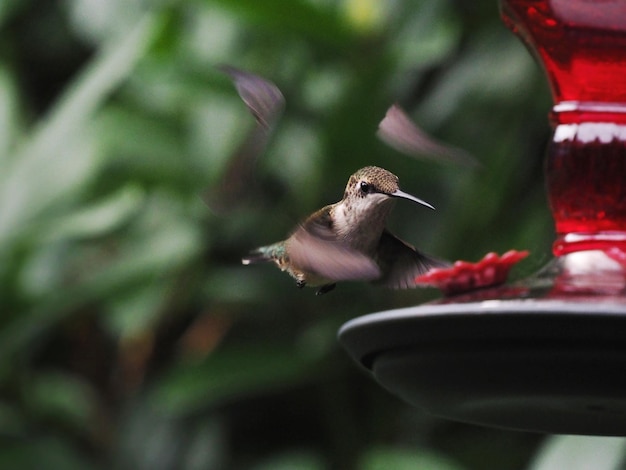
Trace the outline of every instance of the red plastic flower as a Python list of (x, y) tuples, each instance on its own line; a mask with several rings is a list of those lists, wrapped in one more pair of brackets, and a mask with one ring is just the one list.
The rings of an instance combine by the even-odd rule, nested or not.
[(513, 265), (528, 256), (529, 252), (525, 251), (510, 250), (501, 256), (493, 252), (486, 254), (483, 259), (475, 263), (464, 261), (457, 261), (449, 268), (435, 268), (422, 275), (418, 276), (415, 280), (417, 284), (427, 285), (436, 287), (442, 291), (444, 295), (452, 295), (501, 284), (507, 280), (508, 274)]

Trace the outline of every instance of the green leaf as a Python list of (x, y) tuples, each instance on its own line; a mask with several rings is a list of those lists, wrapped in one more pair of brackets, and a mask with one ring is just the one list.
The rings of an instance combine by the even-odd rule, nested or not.
[(0, 357), (17, 351), (38, 335), (72, 312), (72, 308), (82, 305), (88, 301), (98, 299), (102, 300), (129, 290), (142, 283), (150, 283), (156, 278), (163, 278), (188, 263), (197, 256), (202, 246), (199, 228), (174, 212), (182, 206), (173, 201), (155, 197), (143, 217), (136, 220), (137, 226), (124, 239), (115, 256), (107, 258), (108, 264), (100, 265), (98, 269), (74, 274), (78, 278), (75, 284), (50, 292), (38, 299), (33, 307), (10, 320), (0, 331)]
[(287, 387), (310, 378), (312, 363), (308, 356), (299, 354), (290, 346), (278, 346), (266, 344), (230, 346), (211, 355), (200, 363), (182, 364), (170, 372), (155, 389), (152, 397), (156, 405), (172, 413), (180, 414), (187, 413), (222, 402), (236, 400), (275, 389)]
[(13, 406), (6, 402), (0, 402), (0, 436), (11, 437), (18, 437), (24, 434), (27, 428), (26, 423), (26, 418)]
[(157, 469), (161, 470), (177, 468), (189, 470), (198, 469), (209, 470), (231, 468), (228, 464), (228, 437), (227, 427), (222, 424), (221, 418), (213, 414), (203, 416), (201, 420), (190, 427), (186, 421), (166, 413), (159, 407), (153, 406), (145, 400), (145, 393), (129, 403), (116, 431), (118, 444), (112, 450), (114, 463), (112, 468), (121, 469)]
[(68, 88), (47, 117), (42, 120), (16, 156), (3, 170), (0, 176), (0, 247), (7, 249), (12, 238), (17, 237), (24, 225), (35, 217), (52, 202), (51, 197), (63, 192), (64, 180), (49, 177), (63, 171), (72, 170), (74, 165), (81, 165), (81, 153), (77, 152), (68, 157), (68, 147), (80, 137), (89, 119), (104, 101), (128, 76), (136, 64), (146, 52), (159, 25), (157, 16), (151, 14), (145, 16), (129, 31), (103, 49)]
[(8, 165), (12, 156), (10, 152), (15, 142), (18, 131), (18, 106), (17, 97), (18, 91), (10, 70), (2, 64), (0, 64), (0, 164), (4, 167)]
[(0, 444), (0, 468), (23, 469), (39, 469), (43, 468), (51, 470), (74, 470), (95, 469), (99, 468), (89, 461), (66, 439), (62, 437), (47, 437), (35, 438), (16, 442), (12, 442), (7, 445)]
[[(417, 8), (419, 14), (407, 15), (405, 24), (401, 25), (398, 30), (393, 32), (395, 37), (390, 43), (390, 47), (399, 63), (401, 70), (427, 66), (441, 62), (451, 55), (458, 44), (461, 33), (461, 25), (455, 13), (453, 6), (446, 2), (421, 2)], [(404, 86), (400, 82), (399, 86)]]
[(154, 283), (154, 282), (145, 286), (136, 288), (122, 294), (114, 296), (109, 302), (109, 312), (106, 318), (106, 322), (114, 333), (116, 337), (132, 336), (140, 333), (155, 325), (162, 314), (162, 308), (168, 293), (168, 284), (164, 282)]
[(266, 0), (262, 2), (255, 0), (206, 0), (211, 4), (222, 6), (240, 17), (279, 33), (286, 31), (293, 34), (304, 35), (322, 43), (343, 49), (348, 47), (356, 40), (357, 35), (337, 12), (331, 8), (325, 9), (303, 0), (291, 0), (287, 2), (283, 0)]
[(380, 447), (369, 450), (362, 458), (359, 467), (360, 470), (385, 470), (389, 469), (400, 470), (463, 470), (464, 468), (448, 458), (429, 449), (411, 450), (391, 448), (392, 447)]
[(19, 10), (19, 8), (28, 7), (29, 1), (27, 0), (2, 0), (0, 3), (0, 27), (4, 25), (11, 16), (15, 12)]
[(34, 231), (41, 232), (42, 243), (50, 243), (59, 240), (100, 236), (114, 230), (136, 213), (144, 199), (144, 192), (136, 186), (127, 185), (105, 199), (101, 200), (94, 204), (81, 208), (76, 211), (60, 217), (50, 222), (44, 231), (41, 227), (35, 227)]
[(273, 456), (260, 464), (253, 466), (251, 470), (326, 470), (328, 467), (320, 456), (310, 452), (300, 451), (293, 451)]
[(95, 395), (89, 386), (75, 377), (59, 372), (47, 372), (37, 374), (29, 383), (26, 392), (26, 401), (29, 408), (35, 415), (58, 421), (82, 431), (89, 428), (95, 415)]

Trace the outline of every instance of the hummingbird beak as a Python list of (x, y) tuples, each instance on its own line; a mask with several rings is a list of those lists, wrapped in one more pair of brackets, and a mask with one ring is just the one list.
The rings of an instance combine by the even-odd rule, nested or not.
[(433, 210), (435, 210), (435, 208), (430, 204), (418, 198), (411, 195), (400, 190), (393, 191), (395, 192), (389, 194), (389, 196), (394, 197), (406, 199), (418, 203), (427, 207)]

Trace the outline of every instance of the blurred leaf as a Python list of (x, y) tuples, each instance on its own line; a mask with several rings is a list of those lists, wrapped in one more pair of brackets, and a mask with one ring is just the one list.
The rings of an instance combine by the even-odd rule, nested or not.
[(103, 145), (111, 155), (108, 167), (122, 174), (117, 177), (124, 177), (152, 185), (160, 183), (185, 187), (195, 179), (194, 169), (188, 164), (188, 160), (182, 151), (186, 144), (176, 122), (160, 117), (150, 117), (129, 106), (125, 107), (115, 105), (106, 107), (99, 115), (95, 128)]
[(207, 183), (218, 185), (228, 163), (228, 159), (236, 150), (245, 135), (249, 130), (253, 120), (242, 105), (239, 99), (225, 99), (223, 94), (207, 93), (195, 98), (194, 102), (189, 105), (188, 111), (189, 117), (187, 138), (191, 153), (195, 157), (197, 165), (207, 177)]
[(260, 464), (252, 466), (250, 470), (324, 470), (328, 468), (321, 457), (311, 452), (301, 451), (293, 451), (291, 452), (275, 456), (274, 456)]
[(275, 389), (290, 387), (299, 382), (310, 379), (312, 363), (308, 357), (299, 354), (288, 345), (280, 346), (262, 343), (255, 345), (229, 346), (214, 353), (200, 363), (182, 364), (164, 377), (156, 388), (152, 398), (157, 406), (176, 414), (190, 413), (201, 408), (212, 406), (224, 401), (229, 402)]
[(155, 197), (150, 208), (136, 221), (135, 232), (131, 229), (115, 257), (107, 256), (107, 262), (97, 270), (92, 270), (89, 265), (76, 284), (48, 293), (32, 308), (11, 320), (0, 331), (0, 358), (4, 355), (15, 352), (59, 320), (72, 312), (70, 308), (79, 306), (91, 300), (104, 298), (133, 289), (138, 282), (149, 282), (156, 277), (162, 277), (186, 264), (197, 255), (201, 246), (199, 228), (171, 212), (178, 206), (172, 202), (168, 203)]
[(368, 450), (363, 457), (359, 466), (359, 470), (385, 470), (389, 469), (400, 470), (463, 470), (464, 468), (443, 455), (435, 453), (434, 451), (426, 449), (416, 450), (406, 450), (390, 448), (376, 448)]
[(126, 186), (106, 198), (90, 206), (83, 207), (76, 211), (63, 216), (54, 221), (45, 231), (38, 227), (35, 231), (41, 230), (43, 242), (50, 243), (57, 240), (100, 236), (117, 228), (138, 210), (143, 200), (144, 194), (140, 189), (134, 186)]
[(267, 0), (260, 2), (253, 0), (205, 0), (208, 2), (226, 8), (240, 17), (245, 18), (255, 23), (278, 32), (288, 32), (295, 34), (307, 36), (322, 43), (342, 49), (349, 47), (356, 40), (356, 35), (332, 8), (323, 8), (305, 0), (291, 0), (287, 3), (283, 0)]
[(320, 142), (323, 137), (318, 129), (314, 126), (297, 121), (292, 120), (281, 126), (282, 132), (277, 136), (272, 154), (268, 156), (266, 163), (291, 191), (292, 201), (300, 206), (310, 206), (315, 203), (315, 192), (306, 190), (311, 187), (319, 186), (324, 180), (320, 171), (319, 163), (323, 157), (323, 149)]
[[(90, 285), (99, 290), (119, 289), (125, 285), (132, 284), (134, 280), (143, 278), (152, 279), (184, 265), (197, 255), (202, 245), (202, 241), (199, 227), (174, 212), (181, 206), (173, 201), (164, 200), (157, 196), (150, 201), (147, 209), (138, 219), (119, 248), (119, 255), (97, 272), (86, 274), (85, 284)], [(168, 197), (163, 193), (163, 199)]]
[[(11, 238), (17, 236), (22, 225), (34, 217), (50, 203), (47, 192), (42, 193), (32, 190), (58, 184), (57, 180), (48, 178), (52, 174), (59, 174), (59, 158), (66, 155), (68, 144), (74, 141), (97, 108), (128, 75), (136, 63), (146, 51), (159, 24), (155, 15), (147, 15), (133, 29), (103, 49), (100, 53), (66, 91), (46, 118), (40, 123), (30, 139), (24, 144), (18, 155), (2, 173), (0, 177), (0, 246), (6, 249)], [(64, 161), (63, 171), (69, 170), (80, 163), (80, 154), (72, 154), (74, 160)], [(23, 181), (29, 181), (31, 185), (25, 185)]]
[(11, 438), (20, 437), (27, 432), (27, 423), (26, 419), (21, 412), (16, 409), (16, 407), (4, 402), (0, 402), (0, 437), (7, 438)]
[(189, 50), (190, 54), (196, 57), (198, 62), (204, 64), (212, 64), (224, 63), (233, 60), (234, 47), (239, 36), (240, 26), (236, 16), (230, 14), (207, 2), (193, 4), (197, 9), (192, 16), (187, 30)]
[[(398, 70), (406, 74), (406, 69), (410, 69), (427, 67), (440, 62), (453, 53), (458, 44), (462, 30), (462, 26), (453, 7), (449, 2), (443, 2), (422, 1), (420, 2), (407, 2), (404, 6), (404, 16), (401, 23), (393, 33), (394, 39), (389, 46), (399, 64)], [(399, 82), (398, 86), (403, 87), (407, 85)]]
[(18, 9), (23, 7), (28, 6), (29, 0), (4, 0), (0, 2), (0, 27), (2, 27), (7, 20), (10, 19), (11, 15), (15, 13)]
[[(300, 83), (300, 99), (303, 100), (307, 108), (322, 116), (326, 116), (331, 113), (346, 97), (350, 90), (349, 74), (347, 70), (341, 68), (341, 64), (319, 64), (321, 65), (313, 70), (307, 71), (306, 75)], [(290, 124), (291, 120), (284, 123)]]
[(525, 48), (509, 35), (505, 35), (501, 29), (485, 31), (479, 36), (472, 38), (470, 49), (450, 67), (437, 83), (435, 88), (420, 106), (420, 115), (428, 117), (420, 119), (420, 122), (428, 122), (431, 126), (435, 126), (448, 119), (469, 96), (480, 96), (486, 101), (499, 102), (500, 106), (506, 101), (514, 101), (529, 91), (530, 79), (537, 66)]
[(17, 134), (19, 130), (18, 115), (17, 88), (9, 69), (0, 62), (0, 163), (3, 167), (8, 166), (12, 156), (10, 152), (16, 143)]
[(203, 417), (202, 422), (190, 429), (187, 422), (171, 415), (159, 407), (152, 406), (141, 396), (136, 400), (132, 400), (126, 410), (124, 418), (120, 423), (113, 457), (114, 463), (113, 468), (125, 469), (168, 470), (174, 468), (188, 470), (220, 470), (228, 467), (227, 451), (228, 447), (227, 434), (221, 419), (212, 414)]
[[(219, 302), (251, 302), (263, 296), (265, 285), (259, 277), (259, 272), (240, 265), (218, 268), (210, 273), (206, 281), (203, 291), (207, 297)], [(240, 260), (237, 258), (236, 263), (241, 264)]]
[(579, 436), (553, 436), (548, 438), (535, 457), (528, 470), (585, 470), (589, 469), (600, 470), (618, 470), (623, 468), (626, 456), (626, 439), (613, 437)]
[(5, 445), (0, 444), (0, 467), (4, 468), (33, 470), (44, 468), (51, 470), (73, 470), (96, 469), (100, 467), (91, 462), (70, 444), (68, 440), (61, 437), (34, 437), (34, 438)]
[(109, 302), (109, 311), (106, 317), (106, 322), (109, 326), (116, 336), (122, 337), (133, 336), (156, 326), (157, 321), (163, 313), (162, 309), (168, 293), (166, 283), (162, 282), (156, 283), (154, 282), (148, 285), (136, 288), (131, 291), (118, 295)]
[(39, 416), (59, 422), (83, 432), (89, 429), (95, 416), (95, 395), (89, 386), (72, 375), (57, 372), (47, 372), (39, 374), (33, 378), (27, 389), (26, 401), (31, 412)]
[(95, 44), (106, 41), (109, 37), (124, 33), (140, 18), (146, 2), (139, 0), (109, 0), (105, 1), (93, 0), (72, 0), (66, 3), (69, 13), (69, 18), (75, 32), (90, 42)]
[(389, 2), (381, 2), (377, 0), (343, 0), (344, 9), (346, 20), (357, 30), (364, 33), (374, 33), (381, 30), (384, 22), (387, 20), (389, 6), (394, 6)]

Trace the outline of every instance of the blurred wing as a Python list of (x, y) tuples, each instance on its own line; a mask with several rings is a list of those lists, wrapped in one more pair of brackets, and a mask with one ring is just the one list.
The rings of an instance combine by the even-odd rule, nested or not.
[(468, 166), (473, 166), (477, 164), (476, 159), (465, 151), (438, 141), (419, 128), (398, 105), (394, 104), (388, 110), (385, 117), (379, 125), (377, 136), (390, 146), (400, 152), (410, 156), (425, 158)]
[(375, 282), (394, 289), (403, 289), (416, 287), (415, 278), (433, 268), (438, 267), (444, 267), (450, 264), (424, 254), (418, 251), (413, 247), (386, 231), (382, 235), (379, 247), (379, 263), (384, 276)]
[(229, 158), (229, 162), (219, 184), (207, 192), (205, 199), (210, 208), (216, 212), (226, 212), (240, 203), (251, 190), (253, 186), (253, 177), (257, 159), (264, 151), (271, 137), (273, 129), (281, 114), (285, 104), (284, 97), (276, 85), (256, 75), (239, 70), (229, 66), (223, 66), (219, 69), (231, 77), (239, 95), (256, 120), (255, 125), (246, 136), (241, 144)]
[(325, 279), (333, 281), (364, 280), (373, 280), (380, 277), (380, 269), (374, 260), (337, 239), (332, 230), (332, 222), (327, 207), (316, 213), (315, 220), (309, 219), (299, 226), (288, 240), (288, 248), (289, 258), (293, 265), (304, 271), (315, 274)]
[(222, 65), (219, 69), (230, 76), (240, 97), (253, 115), (259, 124), (269, 131), (280, 115), (284, 107), (285, 103), (284, 97), (278, 87), (273, 83), (258, 76), (226, 65)]

